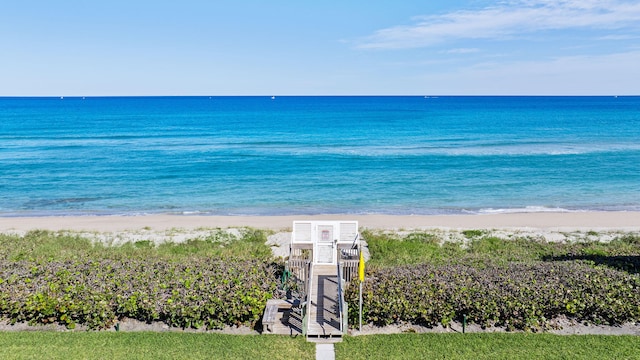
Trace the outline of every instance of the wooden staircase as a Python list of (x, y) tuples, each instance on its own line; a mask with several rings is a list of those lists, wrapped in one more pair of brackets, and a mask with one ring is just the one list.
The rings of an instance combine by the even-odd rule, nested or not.
[(338, 279), (337, 269), (335, 265), (315, 265), (313, 271), (313, 286), (309, 295), (308, 321), (306, 335), (308, 339), (329, 340), (327, 339), (340, 340), (342, 337), (341, 322), (341, 316), (339, 308)]
[(272, 299), (267, 302), (262, 322), (264, 333), (304, 335), (308, 341), (321, 342), (339, 342), (348, 328), (347, 318), (348, 306), (344, 298), (344, 288), (357, 274), (359, 259), (359, 237), (357, 221), (303, 220), (293, 222), (289, 257), (283, 276), (283, 284), (287, 284), (287, 293), (289, 300)]

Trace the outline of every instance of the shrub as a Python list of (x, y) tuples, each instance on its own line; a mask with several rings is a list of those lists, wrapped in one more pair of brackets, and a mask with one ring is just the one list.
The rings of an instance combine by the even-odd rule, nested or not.
[(242, 325), (253, 326), (259, 320), (268, 298), (273, 297), (277, 286), (275, 274), (279, 267), (259, 260), (195, 259), (181, 263), (152, 260), (86, 260), (41, 262), (25, 261), (0, 261), (0, 316), (7, 318), (13, 323), (26, 322), (33, 324), (60, 323), (72, 329), (78, 323), (93, 329), (107, 328), (119, 319), (126, 317), (148, 322), (161, 321), (173, 327), (218, 329), (225, 326)]
[[(532, 264), (512, 263), (505, 266), (488, 264), (483, 268), (464, 265), (422, 265), (370, 270), (364, 285), (363, 320), (379, 326), (405, 322), (431, 327), (440, 324), (447, 326), (453, 320), (462, 320), (463, 315), (467, 315), (468, 321), (480, 324), (484, 327), (503, 326), (509, 329), (539, 330), (552, 326), (550, 320), (560, 317), (594, 324), (617, 325), (629, 321), (640, 321), (640, 280), (634, 276), (603, 267), (595, 268), (583, 263), (575, 262), (570, 263), (562, 262), (546, 263), (541, 262)], [(350, 304), (358, 304), (358, 287), (355, 281), (347, 290), (346, 297)], [(358, 306), (349, 306), (351, 322), (357, 319)]]

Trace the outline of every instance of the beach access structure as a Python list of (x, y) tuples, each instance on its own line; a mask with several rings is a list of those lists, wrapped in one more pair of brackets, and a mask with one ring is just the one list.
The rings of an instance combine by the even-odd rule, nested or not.
[(361, 248), (357, 221), (294, 221), (292, 231), (290, 246), (290, 254), (285, 271), (295, 283), (288, 300), (268, 300), (263, 319), (263, 326), (275, 333), (295, 334), (300, 333), (310, 341), (340, 341), (348, 328), (348, 313), (347, 304), (344, 299), (344, 292), (348, 283), (354, 279), (358, 279), (358, 269)]

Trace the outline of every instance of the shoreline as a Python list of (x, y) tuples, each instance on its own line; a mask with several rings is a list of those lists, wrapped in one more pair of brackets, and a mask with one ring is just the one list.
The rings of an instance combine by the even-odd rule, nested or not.
[(34, 230), (117, 232), (148, 230), (163, 231), (172, 229), (193, 230), (198, 229), (252, 227), (261, 229), (278, 230), (290, 229), (294, 220), (358, 220), (360, 228), (387, 230), (456, 229), (538, 229), (550, 231), (596, 231), (605, 230), (640, 231), (640, 211), (604, 212), (547, 212), (455, 215), (353, 215), (345, 214), (323, 215), (227, 216), (173, 215), (162, 214), (131, 216), (54, 216), (32, 217), (0, 217), (0, 233), (15, 232), (24, 232)]

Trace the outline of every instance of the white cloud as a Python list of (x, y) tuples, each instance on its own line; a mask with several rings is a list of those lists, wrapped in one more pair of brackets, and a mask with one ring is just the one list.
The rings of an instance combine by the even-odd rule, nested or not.
[(358, 46), (359, 48), (382, 49), (413, 48), (430, 46), (453, 39), (485, 39), (508, 38), (539, 31), (567, 29), (589, 28), (606, 29), (637, 28), (640, 23), (640, 2), (633, 2), (613, 0), (512, 0), (474, 11), (464, 10), (437, 15), (416, 17), (413, 25), (392, 27), (379, 30), (367, 38)]

